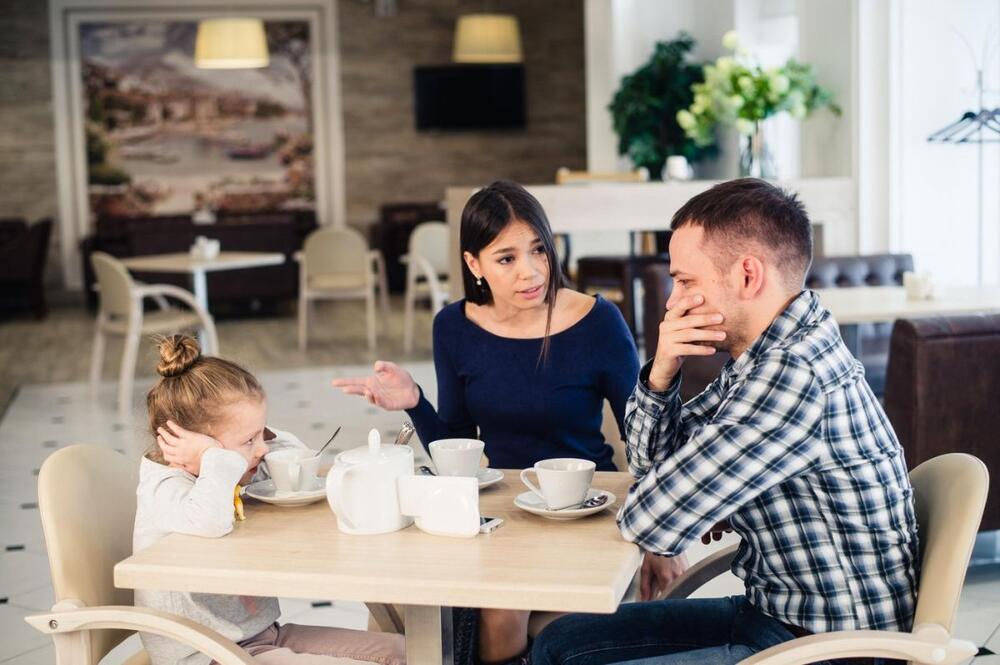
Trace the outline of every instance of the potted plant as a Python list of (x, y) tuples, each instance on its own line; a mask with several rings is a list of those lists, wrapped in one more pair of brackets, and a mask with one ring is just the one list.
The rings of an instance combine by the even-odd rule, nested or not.
[(614, 129), (619, 139), (618, 148), (619, 154), (628, 156), (636, 168), (646, 167), (655, 179), (660, 176), (667, 156), (682, 155), (691, 163), (716, 155), (718, 151), (713, 140), (699, 142), (688, 136), (676, 120), (678, 111), (688, 108), (693, 100), (692, 85), (702, 82), (702, 66), (687, 61), (687, 55), (696, 43), (691, 36), (682, 32), (674, 40), (657, 43), (648, 62), (633, 73), (624, 77), (608, 108), (612, 115)]
[(738, 35), (732, 30), (723, 37), (723, 46), (735, 54), (718, 58), (714, 64), (706, 64), (703, 69), (704, 81), (692, 84), (693, 100), (689, 107), (677, 113), (677, 122), (697, 145), (714, 145), (716, 124), (734, 125), (741, 137), (740, 175), (768, 178), (775, 177), (774, 164), (766, 145), (762, 124), (765, 119), (785, 111), (797, 119), (803, 119), (824, 106), (839, 117), (841, 110), (834, 101), (832, 93), (818, 84), (811, 66), (790, 58), (784, 66), (765, 69), (739, 45)]

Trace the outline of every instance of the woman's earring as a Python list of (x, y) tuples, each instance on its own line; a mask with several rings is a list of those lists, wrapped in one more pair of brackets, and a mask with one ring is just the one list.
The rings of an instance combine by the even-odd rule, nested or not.
[(482, 287), (482, 279), (481, 277), (477, 277), (476, 281), (476, 285), (479, 287)]

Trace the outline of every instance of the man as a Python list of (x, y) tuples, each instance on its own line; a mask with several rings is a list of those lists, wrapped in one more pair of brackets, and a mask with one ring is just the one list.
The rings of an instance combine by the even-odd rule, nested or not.
[[(683, 551), (724, 520), (743, 539), (731, 570), (744, 581), (745, 595), (730, 598), (669, 600), (625, 605), (614, 616), (574, 615), (558, 620), (539, 636), (532, 653), (534, 665), (553, 663), (587, 664), (627, 662), (659, 665), (733, 663), (771, 646), (810, 633), (860, 629), (909, 630), (915, 603), (917, 540), (912, 494), (901, 449), (883, 411), (864, 378), (863, 367), (846, 349), (833, 318), (803, 286), (812, 251), (809, 219), (798, 199), (761, 180), (741, 179), (720, 184), (690, 200), (672, 219), (671, 269), (674, 285), (660, 330), (656, 356), (644, 367), (628, 404), (625, 421), (630, 470), (637, 478), (617, 518), (624, 538), (671, 560), (674, 576), (684, 570)], [(718, 350), (732, 355), (718, 378), (701, 394), (682, 406), (678, 394), (685, 357), (711, 354)]]

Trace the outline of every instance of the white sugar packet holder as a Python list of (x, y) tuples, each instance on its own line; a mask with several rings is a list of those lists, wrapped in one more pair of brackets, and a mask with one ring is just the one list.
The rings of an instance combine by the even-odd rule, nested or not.
[(480, 522), (478, 481), (475, 477), (413, 476), (400, 476), (397, 481), (400, 510), (403, 515), (413, 516), (417, 528), (429, 534), (454, 537), (473, 537), (479, 533)]

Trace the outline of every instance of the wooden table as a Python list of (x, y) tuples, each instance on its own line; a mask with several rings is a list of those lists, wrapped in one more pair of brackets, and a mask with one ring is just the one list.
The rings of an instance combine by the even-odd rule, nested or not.
[(422, 533), (414, 527), (380, 536), (352, 536), (338, 532), (334, 516), (324, 501), (301, 508), (284, 509), (248, 500), (247, 519), (221, 540), (173, 534), (115, 566), (115, 585), (124, 588), (388, 603), (405, 605), (407, 657), (410, 665), (451, 662), (451, 606), (605, 613), (615, 612), (641, 560), (637, 546), (621, 540), (614, 517), (633, 479), (626, 473), (598, 472), (593, 486), (611, 491), (618, 497), (615, 506), (587, 518), (559, 523), (526, 513), (512, 505), (515, 496), (525, 490), (514, 471), (505, 471), (505, 480), (480, 492), (481, 515), (504, 518), (505, 524), (491, 534), (468, 539), (437, 537)]
[[(122, 259), (122, 263), (131, 271), (155, 273), (175, 273), (190, 274), (192, 281), (192, 291), (196, 300), (207, 313), (208, 310), (207, 280), (206, 274), (210, 272), (279, 265), (285, 262), (285, 255), (277, 252), (232, 252), (222, 251), (214, 258), (209, 260), (195, 259), (187, 253), (176, 253), (140, 256)], [(199, 335), (199, 341), (203, 349), (206, 342), (203, 330)]]
[(966, 314), (981, 312), (1000, 311), (1000, 285), (958, 287), (943, 289), (940, 295), (928, 300), (909, 300), (903, 287), (854, 287), (819, 289), (815, 290), (823, 306), (828, 309), (843, 329), (845, 342), (856, 357), (860, 357), (860, 337), (857, 331), (858, 324), (889, 321), (901, 318), (913, 318), (925, 316)]

